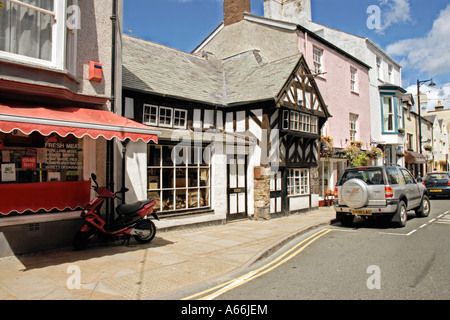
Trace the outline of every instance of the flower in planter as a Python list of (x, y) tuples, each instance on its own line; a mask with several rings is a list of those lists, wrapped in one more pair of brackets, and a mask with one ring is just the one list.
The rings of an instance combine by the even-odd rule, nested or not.
[(398, 152), (397, 153), (397, 158), (403, 158), (405, 155), (405, 153), (401, 151), (400, 151)]
[(423, 147), (425, 148), (424, 149), (427, 151), (432, 152), (433, 150), (433, 146), (427, 145)]

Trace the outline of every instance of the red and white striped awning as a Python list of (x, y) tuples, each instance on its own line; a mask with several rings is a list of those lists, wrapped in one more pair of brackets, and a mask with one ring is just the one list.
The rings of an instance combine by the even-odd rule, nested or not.
[(150, 127), (113, 113), (108, 111), (73, 107), (50, 107), (19, 105), (2, 103), (0, 106), (0, 131), (6, 133), (10, 133), (16, 130), (28, 135), (35, 131), (45, 136), (55, 133), (62, 137), (72, 134), (78, 138), (89, 136), (94, 139), (102, 137), (108, 140), (116, 138), (122, 141), (129, 139), (133, 141), (143, 140), (145, 142), (153, 141), (158, 144), (158, 136), (159, 132)]

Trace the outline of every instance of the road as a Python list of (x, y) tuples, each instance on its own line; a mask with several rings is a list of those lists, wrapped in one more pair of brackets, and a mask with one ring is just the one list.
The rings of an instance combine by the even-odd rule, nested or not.
[(389, 225), (357, 219), (352, 227), (344, 227), (340, 223), (312, 231), (287, 245), (275, 255), (261, 262), (245, 272), (235, 276), (221, 286), (218, 286), (197, 298), (225, 300), (292, 300), (319, 299), (323, 300), (384, 299), (392, 300), (401, 299), (431, 299), (435, 300), (450, 299), (450, 222), (450, 199), (431, 200), (432, 210), (428, 218), (416, 218), (414, 212), (409, 213), (408, 222), (405, 228), (394, 228)]

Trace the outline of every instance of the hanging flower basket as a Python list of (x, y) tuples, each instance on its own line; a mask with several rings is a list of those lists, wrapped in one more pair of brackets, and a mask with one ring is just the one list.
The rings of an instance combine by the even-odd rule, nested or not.
[(424, 145), (424, 150), (431, 152), (433, 151), (433, 146), (427, 145), (425, 147)]
[(347, 158), (349, 161), (350, 166), (367, 166), (368, 164), (369, 158), (366, 152), (362, 151), (358, 145), (359, 144), (352, 144), (346, 148), (345, 154)]
[(376, 147), (372, 147), (369, 151), (366, 152), (367, 155), (370, 159), (375, 160), (379, 158), (383, 157), (383, 152), (380, 148)]
[(354, 146), (360, 149), (362, 148), (363, 144), (363, 142), (359, 141), (351, 141), (351, 146)]
[(398, 152), (397, 153), (397, 158), (403, 158), (405, 155), (405, 153), (400, 151)]
[(333, 156), (335, 153), (334, 144), (333, 146), (333, 141), (332, 137), (328, 136), (324, 136), (326, 137), (321, 137), (321, 141), (320, 156), (324, 158), (328, 158)]

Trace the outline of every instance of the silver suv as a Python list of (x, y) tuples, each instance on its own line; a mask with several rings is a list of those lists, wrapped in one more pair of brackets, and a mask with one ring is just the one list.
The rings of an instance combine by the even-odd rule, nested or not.
[(407, 212), (414, 209), (418, 217), (427, 217), (430, 212), (430, 202), (427, 189), (422, 183), (418, 183), (407, 169), (397, 166), (370, 166), (368, 167), (350, 167), (345, 170), (335, 189), (335, 199), (333, 204), (336, 212), (336, 219), (340, 221), (345, 225), (351, 224), (356, 216), (360, 216), (365, 218), (386, 217), (400, 227), (405, 227), (407, 220)]

